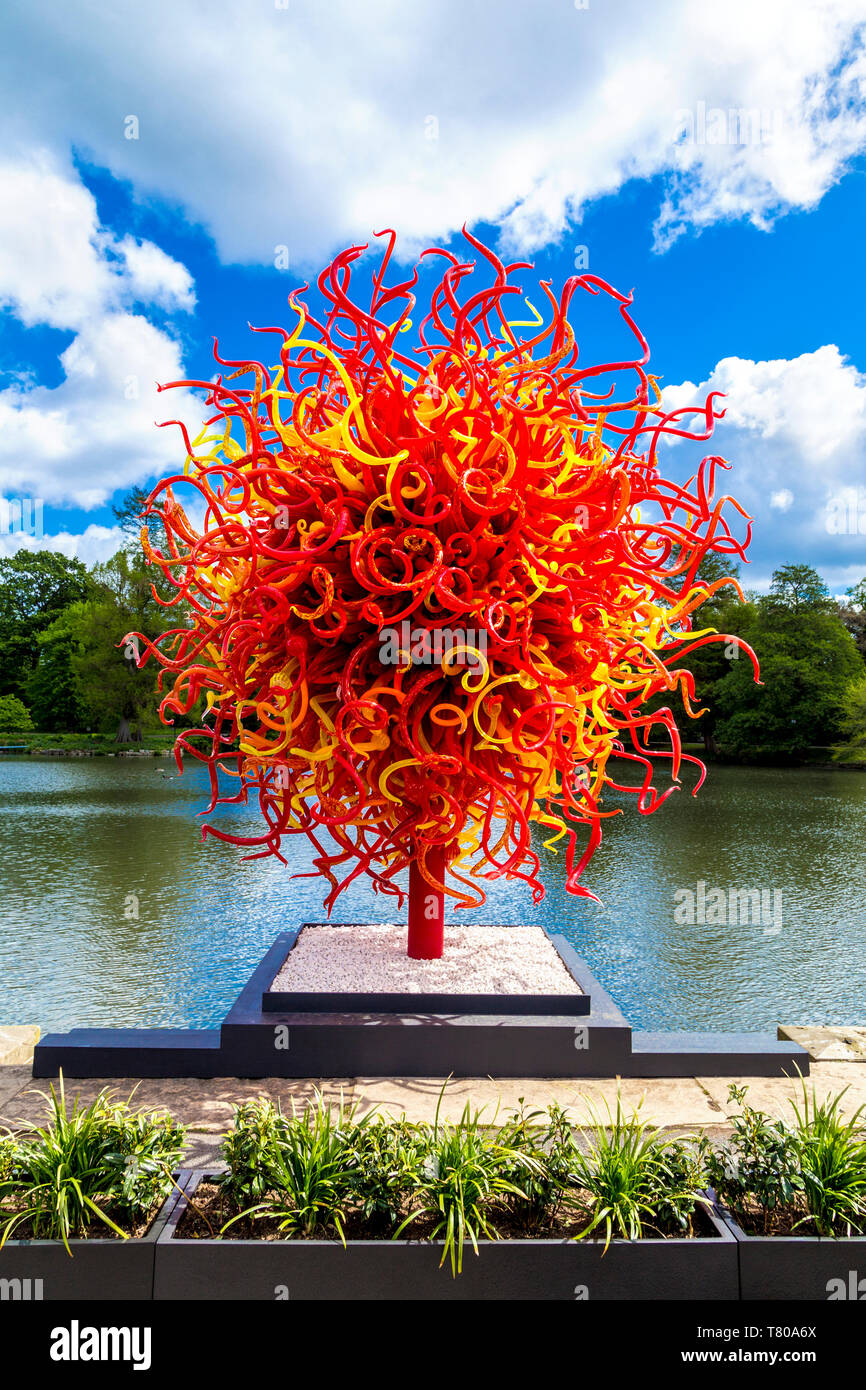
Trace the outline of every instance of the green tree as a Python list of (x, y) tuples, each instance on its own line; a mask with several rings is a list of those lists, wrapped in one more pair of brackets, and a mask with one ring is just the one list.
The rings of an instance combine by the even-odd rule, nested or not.
[(140, 739), (142, 718), (156, 709), (155, 673), (152, 667), (138, 670), (134, 645), (125, 643), (125, 635), (134, 630), (153, 637), (165, 627), (165, 610), (152, 598), (151, 571), (139, 555), (122, 550), (105, 563), (95, 566), (90, 575), (90, 598), (70, 605), (38, 639), (39, 659), (28, 681), (28, 699), (40, 728), (48, 730), (93, 728), (103, 732), (115, 731), (118, 742)]
[(0, 731), (7, 732), (29, 732), (35, 729), (30, 712), (20, 699), (13, 695), (2, 695), (0, 699)]
[(843, 699), (840, 726), (842, 735), (845, 742), (834, 750), (834, 756), (839, 760), (857, 762), (866, 762), (866, 674), (861, 674), (847, 686)]
[(121, 550), (105, 563), (94, 567), (92, 573), (96, 596), (88, 606), (84, 631), (73, 656), (71, 666), (78, 697), (97, 727), (104, 729), (116, 723), (116, 739), (122, 742), (141, 738), (141, 717), (154, 711), (156, 701), (156, 672), (152, 666), (139, 671), (135, 644), (124, 641), (127, 633), (138, 632), (148, 637), (156, 636), (166, 625), (166, 610), (153, 598), (152, 587), (154, 572), (136, 551)]
[(861, 608), (866, 608), (866, 576), (845, 591), (854, 606)]
[(71, 603), (37, 638), (38, 660), (27, 678), (27, 697), (37, 728), (44, 731), (75, 731), (88, 727), (88, 713), (81, 701), (73, 674), (72, 661), (85, 630), (86, 602)]
[(786, 565), (775, 571), (772, 578), (770, 593), (763, 601), (765, 612), (776, 611), (797, 616), (804, 613), (826, 612), (831, 613), (835, 611), (835, 605), (827, 586), (813, 567), (806, 565)]
[[(106, 562), (94, 566), (91, 572), (95, 598), (114, 602), (129, 618), (133, 627), (148, 633), (161, 631), (172, 617), (173, 610), (167, 610), (153, 598), (153, 582), (161, 580), (161, 570), (147, 564), (138, 548), (120, 550)], [(181, 615), (181, 622), (185, 621), (185, 615)]]
[(85, 604), (78, 641), (71, 658), (71, 670), (76, 694), (94, 727), (106, 732), (114, 728), (117, 742), (140, 741), (142, 736), (142, 716), (152, 712), (155, 702), (155, 677), (152, 670), (137, 670), (134, 645), (125, 643), (124, 639), (131, 626), (130, 613), (109, 597)]
[(834, 743), (841, 733), (845, 692), (852, 679), (863, 671), (861, 659), (820, 576), (809, 566), (786, 566), (774, 574), (770, 592), (751, 607), (739, 634), (755, 648), (761, 664), (762, 687), (754, 684), (751, 664), (743, 659), (735, 661), (715, 691), (718, 715), (716, 734), (721, 750), (737, 756), (768, 756), (803, 757), (810, 747)]
[[(693, 730), (702, 737), (706, 752), (718, 752), (715, 735), (716, 721), (716, 689), (731, 670), (731, 661), (739, 657), (739, 650), (734, 642), (713, 641), (690, 652), (683, 659), (682, 664), (695, 677), (695, 698), (691, 706), (705, 710), (696, 723), (686, 712), (679, 691), (659, 693), (649, 704), (653, 710), (666, 706), (671, 709), (684, 740), (694, 737)], [(741, 635), (743, 626), (749, 622), (751, 609), (740, 602), (737, 592), (730, 584), (713, 593), (692, 616), (693, 631), (697, 633), (709, 628), (730, 637)], [(727, 557), (710, 551), (702, 561), (697, 572), (697, 582), (710, 585), (726, 578), (739, 579), (739, 566)], [(678, 576), (671, 585), (679, 594), (684, 582), (683, 576)]]
[(119, 504), (112, 504), (112, 511), (119, 526), (127, 539), (126, 545), (134, 551), (139, 551), (142, 528), (146, 526), (152, 544), (158, 546), (164, 543), (165, 533), (160, 516), (155, 512), (145, 518), (142, 514), (150, 493), (139, 486), (135, 486), (124, 495)]
[(839, 604), (839, 612), (842, 623), (851, 634), (861, 655), (866, 659), (866, 576), (859, 583), (846, 589), (847, 601)]
[(81, 562), (50, 551), (22, 551), (0, 561), (0, 694), (13, 694), (25, 699), (29, 676), (35, 668), (39, 654), (39, 637), (62, 613), (70, 604), (88, 597), (92, 586), (86, 568)]

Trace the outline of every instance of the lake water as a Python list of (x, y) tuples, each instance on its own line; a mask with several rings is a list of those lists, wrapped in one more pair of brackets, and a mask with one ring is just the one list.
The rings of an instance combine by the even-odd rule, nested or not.
[[(493, 883), (479, 923), (537, 922), (564, 932), (635, 1026), (652, 1029), (773, 1030), (778, 1022), (866, 1024), (866, 776), (855, 771), (714, 768), (696, 800), (684, 788), (652, 816), (639, 816), (631, 798), (620, 798), (626, 813), (607, 822), (604, 841), (585, 878), (604, 906), (572, 898), (564, 890), (562, 860), (541, 849), (549, 892), (537, 909), (523, 884)], [(45, 1030), (84, 1026), (212, 1026), (218, 1023), (275, 934), (302, 920), (321, 920), (322, 883), (291, 876), (310, 867), (310, 852), (300, 838), (290, 843), (291, 869), (270, 861), (242, 862), (241, 850), (201, 836), (195, 813), (207, 804), (201, 769), (178, 776), (173, 760), (1, 758), (0, 769), (0, 1023), (37, 1023)], [(341, 901), (335, 921), (393, 921), (394, 908), (360, 882)], [(765, 891), (766, 917), (758, 920), (729, 900), (730, 889)], [(725, 920), (713, 921), (711, 888), (725, 890)], [(696, 921), (682, 922), (687, 891), (695, 895)], [(709, 908), (696, 908), (700, 882)]]

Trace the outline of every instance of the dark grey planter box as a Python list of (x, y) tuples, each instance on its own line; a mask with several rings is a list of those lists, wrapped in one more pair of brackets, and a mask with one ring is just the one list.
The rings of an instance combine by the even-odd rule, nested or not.
[(0, 1303), (72, 1300), (77, 1301), (152, 1301), (153, 1295), (154, 1260), (156, 1245), (179, 1196), (176, 1189), (166, 1200), (145, 1236), (138, 1238), (95, 1238), (70, 1240), (71, 1257), (60, 1240), (8, 1240), (0, 1252)]
[(716, 1211), (737, 1241), (740, 1276), (740, 1298), (745, 1301), (866, 1301), (866, 1236), (845, 1238), (821, 1238), (814, 1236), (752, 1236), (743, 1231), (733, 1215), (720, 1206)]
[[(174, 1233), (186, 1207), (185, 1197), (179, 1198), (157, 1242), (154, 1293), (155, 1300), (352, 1300), (496, 1301), (501, 1300), (732, 1300), (738, 1297), (737, 1248), (734, 1237), (712, 1211), (707, 1214), (717, 1234), (688, 1240), (612, 1241), (605, 1255), (602, 1242), (506, 1239), (480, 1242), (478, 1257), (467, 1244), (464, 1249), (462, 1273), (453, 1279), (448, 1262), (441, 1269), (442, 1244), (409, 1240), (349, 1241), (345, 1250), (339, 1241), (262, 1241), (181, 1239)], [(196, 1172), (185, 1186), (191, 1194), (206, 1175)]]

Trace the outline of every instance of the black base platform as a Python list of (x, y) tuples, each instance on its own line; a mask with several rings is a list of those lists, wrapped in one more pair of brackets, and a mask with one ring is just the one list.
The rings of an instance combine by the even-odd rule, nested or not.
[(234, 1077), (350, 1078), (355, 1077), (604, 1077), (775, 1076), (809, 1072), (809, 1054), (799, 1045), (759, 1033), (636, 1033), (563, 936), (550, 938), (589, 1002), (589, 1011), (582, 1014), (446, 1013), (424, 1011), (424, 996), (415, 996), (413, 1012), (324, 1012), (321, 1007), (276, 1012), (270, 986), (302, 928), (278, 936), (218, 1030), (156, 1029), (77, 1029), (65, 1034), (47, 1034), (34, 1049), (33, 1077), (117, 1078)]

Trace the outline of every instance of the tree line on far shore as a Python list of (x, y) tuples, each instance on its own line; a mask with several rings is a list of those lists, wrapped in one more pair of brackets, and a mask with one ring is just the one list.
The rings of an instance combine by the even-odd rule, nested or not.
[[(763, 685), (754, 684), (751, 662), (733, 640), (706, 645), (689, 654), (682, 663), (694, 672), (698, 707), (707, 709), (697, 721), (690, 720), (677, 693), (656, 696), (652, 706), (670, 705), (686, 742), (701, 738), (708, 753), (738, 760), (803, 760), (831, 747), (839, 761), (866, 762), (866, 577), (848, 591), (843, 602), (833, 599), (819, 574), (807, 565), (789, 564), (775, 571), (769, 594), (748, 593), (743, 605), (730, 585), (716, 592), (696, 614), (695, 628), (713, 628), (754, 648), (760, 660)], [(152, 596), (153, 568), (146, 565), (137, 540), (141, 495), (135, 492), (116, 513), (130, 541), (108, 561), (90, 568), (55, 552), (22, 550), (0, 561), (0, 734), (92, 734), (128, 743), (159, 727), (155, 665), (140, 670), (122, 640), (132, 630), (153, 638), (170, 626), (184, 626), (188, 617), (182, 605), (168, 609)], [(708, 556), (698, 577), (709, 583), (733, 572), (719, 556)], [(175, 725), (195, 726), (202, 711), (195, 708)]]
[[(801, 761), (831, 748), (837, 761), (866, 764), (866, 576), (848, 590), (843, 601), (835, 600), (814, 567), (791, 563), (775, 570), (768, 594), (747, 593), (743, 604), (731, 585), (718, 590), (695, 614), (694, 629), (713, 628), (735, 640), (710, 643), (688, 654), (682, 662), (695, 676), (696, 707), (706, 709), (694, 725), (708, 753), (742, 761), (771, 760)], [(670, 705), (685, 739), (690, 722), (678, 694), (655, 697), (654, 706)], [(733, 572), (720, 556), (712, 554), (705, 561), (699, 576), (709, 583)], [(751, 660), (736, 644), (737, 637), (750, 645), (759, 656), (761, 685), (755, 683)]]

